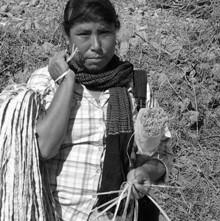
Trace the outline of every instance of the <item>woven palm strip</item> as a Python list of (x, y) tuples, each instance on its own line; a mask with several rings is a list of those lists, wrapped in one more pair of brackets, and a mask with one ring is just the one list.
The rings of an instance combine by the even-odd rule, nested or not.
[(25, 85), (14, 85), (4, 90), (0, 95), (0, 221), (45, 221), (49, 220), (52, 221), (56, 220), (54, 212), (52, 196), (48, 188), (47, 181), (41, 177), (46, 177), (44, 173), (41, 174), (39, 155), (37, 143), (35, 135), (36, 121), (40, 104), (40, 96), (31, 90), (26, 88)]

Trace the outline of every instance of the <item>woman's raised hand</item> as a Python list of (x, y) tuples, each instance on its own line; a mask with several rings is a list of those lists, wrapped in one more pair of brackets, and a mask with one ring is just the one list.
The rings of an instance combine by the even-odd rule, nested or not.
[(55, 53), (53, 57), (49, 60), (48, 70), (51, 76), (54, 81), (59, 78), (62, 74), (66, 72), (69, 68), (67, 61), (66, 62), (67, 55), (65, 51), (63, 51)]

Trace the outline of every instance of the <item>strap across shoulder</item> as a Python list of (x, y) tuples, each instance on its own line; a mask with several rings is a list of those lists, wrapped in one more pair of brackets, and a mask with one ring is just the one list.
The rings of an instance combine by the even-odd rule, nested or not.
[(146, 103), (146, 99), (147, 81), (147, 72), (148, 71), (139, 69), (134, 71), (133, 80), (133, 92), (137, 105), (137, 110), (139, 110), (141, 108), (145, 107)]

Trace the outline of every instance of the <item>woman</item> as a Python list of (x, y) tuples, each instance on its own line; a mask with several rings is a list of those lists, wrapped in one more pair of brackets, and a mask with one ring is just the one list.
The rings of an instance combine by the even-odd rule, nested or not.
[[(121, 26), (113, 6), (109, 0), (71, 0), (67, 3), (64, 13), (64, 20), (63, 25), (66, 39), (70, 52), (77, 48), (78, 54), (68, 63), (66, 52), (60, 52), (50, 59), (48, 67), (36, 71), (31, 77), (28, 83), (30, 87), (44, 94), (47, 89), (47, 94), (44, 99), (45, 103), (45, 109), (37, 123), (38, 142), (41, 155), (48, 167), (51, 188), (56, 204), (56, 210), (61, 220), (68, 221), (72, 220), (76, 221), (93, 219), (94, 215), (91, 210), (111, 198), (97, 197), (97, 192), (104, 192), (118, 189), (127, 176), (128, 182), (135, 179), (134, 197), (140, 199), (144, 190), (142, 183), (147, 180), (151, 183), (156, 183), (164, 177), (166, 170), (164, 163), (153, 158), (143, 165), (150, 172), (142, 174), (139, 166), (128, 173), (128, 163), (126, 150), (133, 131), (133, 120), (132, 113), (135, 108), (130, 87), (133, 77), (133, 66), (128, 62), (123, 62), (115, 55), (116, 35)], [(158, 220), (158, 211), (147, 202), (148, 212), (148, 217), (145, 216), (146, 220)], [(106, 213), (99, 220), (110, 220), (112, 213)], [(55, 80), (65, 73), (64, 77), (56, 85)], [(136, 177), (132, 177), (135, 171)], [(100, 213), (97, 209), (96, 214)]]

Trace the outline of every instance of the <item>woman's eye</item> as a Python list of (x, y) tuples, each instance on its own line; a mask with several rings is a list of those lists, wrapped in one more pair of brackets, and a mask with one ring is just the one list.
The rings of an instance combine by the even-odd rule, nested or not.
[(112, 33), (108, 30), (104, 30), (99, 33), (101, 34), (108, 34)]
[(89, 34), (90, 33), (83, 32), (78, 34), (80, 36), (88, 36)]

